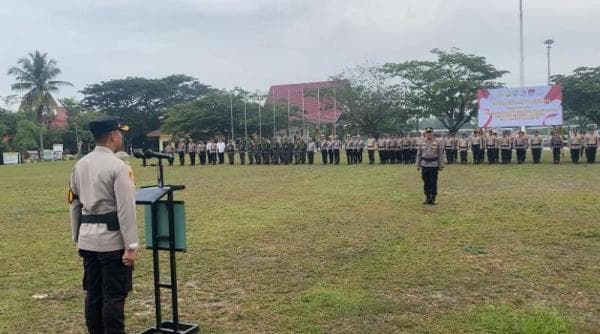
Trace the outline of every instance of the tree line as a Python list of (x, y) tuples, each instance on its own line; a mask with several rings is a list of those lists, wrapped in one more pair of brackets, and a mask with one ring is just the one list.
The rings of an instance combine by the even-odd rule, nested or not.
[[(0, 108), (0, 151), (49, 148), (54, 143), (63, 143), (70, 152), (77, 151), (77, 141), (90, 141), (87, 125), (90, 120), (105, 115), (119, 115), (132, 129), (127, 141), (137, 147), (151, 147), (146, 134), (157, 129), (182, 137), (205, 139), (217, 136), (230, 137), (232, 129), (235, 137), (254, 136), (271, 137), (277, 132), (290, 135), (285, 129), (301, 127), (301, 110), (294, 106), (290, 112), (286, 104), (264, 105), (267, 96), (259, 91), (252, 92), (239, 88), (228, 90), (218, 89), (185, 74), (176, 74), (157, 79), (134, 77), (105, 81), (84, 87), (80, 92), (83, 99), (68, 98), (57, 101), (54, 96), (61, 87), (71, 86), (70, 82), (57, 80), (61, 72), (55, 60), (48, 57), (47, 53), (36, 51), (20, 59), (6, 72), (16, 80), (11, 89), (22, 94), (17, 113)], [(337, 88), (336, 99), (344, 111), (336, 126), (336, 133), (369, 135), (394, 134), (423, 128), (423, 120), (435, 119), (452, 134), (465, 127), (471, 128), (476, 126), (477, 105), (476, 92), (478, 88), (497, 88), (506, 86), (500, 80), (508, 71), (498, 69), (482, 57), (453, 48), (446, 51), (437, 49), (431, 50), (431, 60), (417, 60), (379, 65), (359, 65), (331, 77)], [(578, 67), (570, 74), (553, 76), (552, 81), (563, 86), (563, 102), (565, 120), (581, 126), (598, 125), (600, 120), (600, 67)], [(60, 102), (67, 109), (69, 125), (64, 130), (47, 126)], [(317, 129), (310, 125), (307, 132), (311, 136), (333, 133), (334, 129), (330, 126)], [(322, 100), (331, 97), (335, 92), (325, 88), (320, 93)], [(4, 104), (15, 103), (15, 95), (2, 98)], [(288, 119), (288, 112), (295, 117)]]

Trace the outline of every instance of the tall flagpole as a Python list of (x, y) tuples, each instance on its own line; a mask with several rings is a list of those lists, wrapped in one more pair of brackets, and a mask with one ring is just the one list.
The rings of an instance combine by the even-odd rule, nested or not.
[(273, 88), (272, 96), (273, 104), (273, 137), (275, 137), (276, 129), (276, 114), (275, 97), (275, 88)]
[(523, 7), (522, 0), (519, 0), (519, 22), (520, 44), (520, 83), (521, 87), (524, 87), (524, 47), (523, 26)]
[(320, 100), (320, 89), (318, 86), (317, 91), (317, 98), (318, 116), (318, 132), (319, 138), (321, 135), (321, 117)]
[(337, 118), (336, 99), (336, 94), (335, 81), (333, 81), (333, 105), (334, 115), (333, 134), (335, 138), (337, 135), (336, 130), (337, 122)]
[(303, 86), (301, 91), (302, 97), (302, 128), (304, 140), (307, 141), (307, 135), (305, 125), (305, 106), (304, 91)]
[(259, 143), (262, 139), (262, 126), (261, 109), (261, 105), (259, 100), (258, 104), (258, 108), (259, 124)]
[(231, 140), (233, 143), (234, 139), (233, 120), (233, 111), (232, 96), (233, 95), (229, 94), (230, 102), (230, 114), (231, 132)]
[(288, 138), (290, 135), (290, 98), (290, 90), (288, 87), (287, 94), (287, 125), (288, 129), (287, 134)]
[(247, 141), (247, 104), (246, 97), (244, 97), (244, 121), (245, 137), (245, 141)]

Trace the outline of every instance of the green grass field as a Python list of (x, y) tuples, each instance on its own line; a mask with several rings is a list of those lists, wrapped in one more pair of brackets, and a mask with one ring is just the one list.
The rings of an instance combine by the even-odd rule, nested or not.
[[(414, 166), (395, 165), (167, 167), (166, 181), (187, 185), (177, 198), (186, 201), (189, 250), (178, 255), (181, 319), (199, 323), (206, 333), (600, 333), (600, 200), (598, 196), (600, 165), (552, 165), (547, 161), (541, 165), (449, 166), (440, 174), (438, 206), (424, 207), (420, 177)], [(0, 166), (0, 268), (0, 333), (84, 333), (82, 278), (81, 262), (71, 241), (66, 200), (67, 181), (73, 162)], [(127, 331), (134, 334), (154, 323), (151, 252), (143, 249), (136, 265), (133, 291), (127, 303)], [(132, 160), (137, 186), (154, 184), (155, 168), (141, 168), (139, 160)], [(143, 237), (142, 213), (140, 209), (138, 223)], [(46, 299), (33, 299), (34, 294), (49, 294)]]

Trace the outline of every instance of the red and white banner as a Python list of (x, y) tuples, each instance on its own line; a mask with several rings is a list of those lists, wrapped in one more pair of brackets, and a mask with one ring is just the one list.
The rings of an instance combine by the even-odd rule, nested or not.
[(478, 119), (478, 126), (484, 128), (528, 126), (541, 126), (562, 125), (563, 121), (562, 98), (562, 90), (560, 85), (554, 85), (552, 86), (545, 86), (514, 88), (486, 89), (478, 89), (477, 94), (479, 104)]

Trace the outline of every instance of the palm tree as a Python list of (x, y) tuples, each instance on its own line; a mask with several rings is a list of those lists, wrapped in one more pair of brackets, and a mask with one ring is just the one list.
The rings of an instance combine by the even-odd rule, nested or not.
[(33, 53), (29, 53), (27, 57), (19, 58), (17, 62), (18, 66), (11, 67), (8, 71), (8, 75), (12, 75), (16, 77), (17, 82), (11, 86), (12, 89), (20, 92), (27, 91), (23, 96), (20, 109), (31, 114), (40, 125), (40, 158), (42, 158), (44, 149), (43, 136), (47, 114), (52, 108), (57, 106), (56, 100), (53, 98), (52, 93), (58, 92), (60, 86), (72, 86), (70, 82), (52, 80), (60, 74), (61, 70), (57, 66), (56, 60), (47, 58), (47, 53), (41, 53), (37, 50)]

